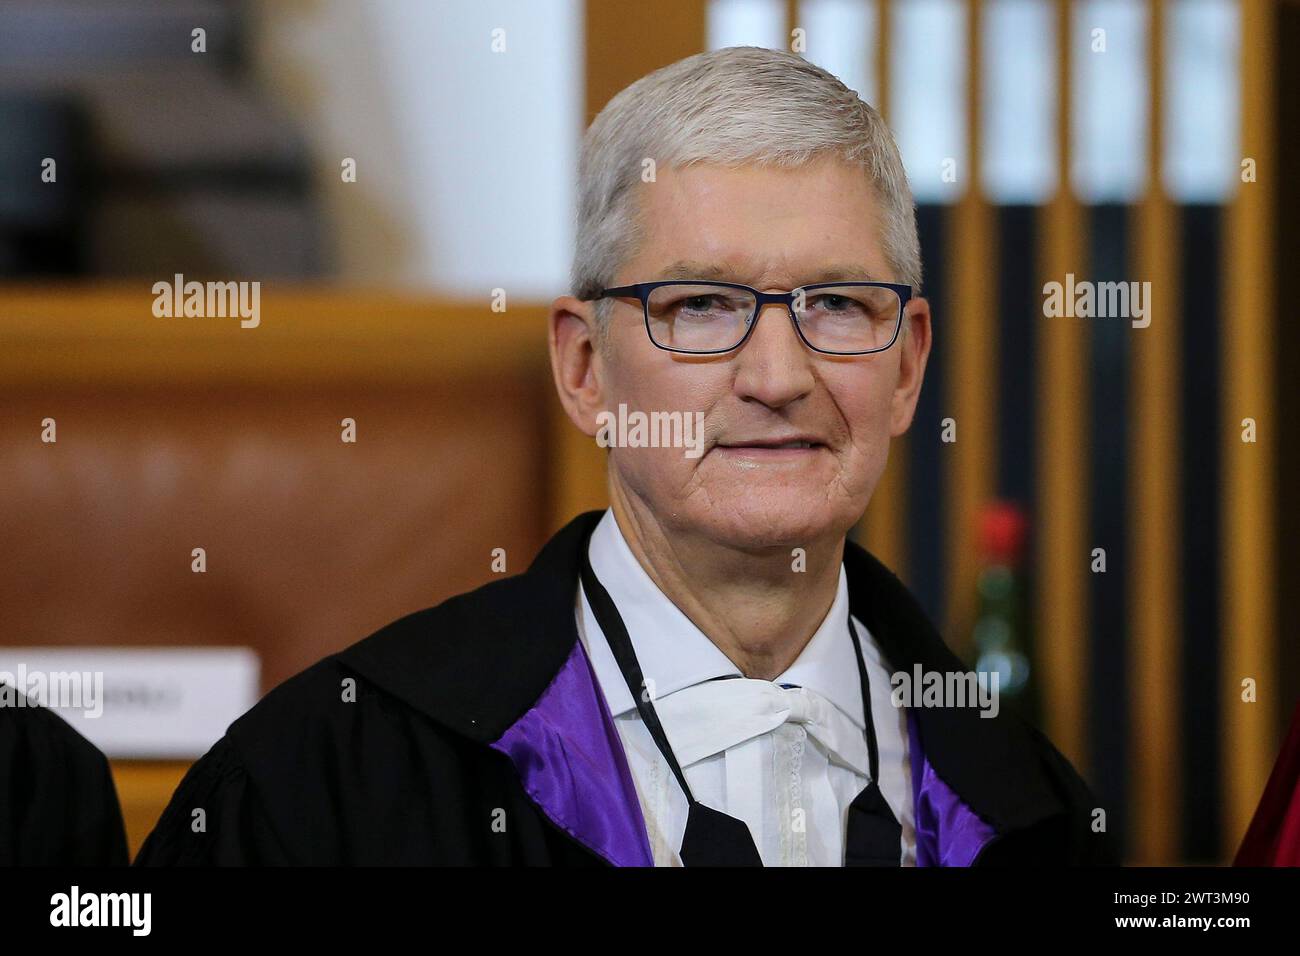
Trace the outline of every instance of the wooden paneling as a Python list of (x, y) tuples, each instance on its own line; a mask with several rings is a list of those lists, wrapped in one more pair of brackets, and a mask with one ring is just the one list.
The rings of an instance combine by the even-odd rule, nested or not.
[[(526, 305), (501, 314), (470, 304), (315, 290), (267, 291), (258, 328), (242, 329), (234, 319), (153, 317), (148, 290), (123, 286), (105, 289), (6, 289), (0, 292), (5, 348), (0, 349), (0, 384), (7, 416), (0, 423), (0, 483), (8, 542), (0, 557), (0, 622), (8, 640), (57, 644), (249, 644), (262, 652), (266, 680), (271, 684), (399, 614), (489, 580), (491, 548), (506, 548), (508, 570), (519, 570), (541, 543), (550, 510), (550, 452), (544, 436), (552, 389), (545, 357), (544, 310)], [(207, 548), (208, 572), (190, 573), (190, 550)], [(341, 442), (342, 419), (356, 420), (357, 442)], [(56, 421), (58, 442), (40, 441), (45, 418)]]
[(1164, 866), (1175, 861), (1180, 823), (1181, 732), (1178, 725), (1181, 616), (1179, 596), (1179, 364), (1181, 331), (1177, 255), (1180, 228), (1177, 212), (1163, 187), (1166, 0), (1152, 0), (1148, 25), (1148, 83), (1150, 107), (1148, 130), (1147, 191), (1137, 210), (1134, 279), (1151, 283), (1150, 324), (1144, 328), (1130, 327), (1132, 364), (1129, 485), (1133, 598), (1129, 603), (1133, 679), (1130, 684), (1132, 774), (1128, 809), (1133, 839), (1131, 863)]
[[(911, 436), (907, 434), (891, 441), (887, 466), (873, 494), (858, 530), (858, 539), (865, 547), (903, 580), (907, 580), (909, 555), (906, 528), (910, 489), (908, 482)], [(891, 0), (880, 0), (876, 5), (876, 30), (869, 59), (873, 66), (877, 101), (871, 104), (888, 123), (890, 57), (893, 48), (889, 41)]]
[[(505, 548), (508, 571), (519, 571), (543, 540), (546, 459), (537, 389), (532, 383), (497, 375), (416, 386), (185, 386), (179, 385), (0, 389), (6, 415), (0, 423), (0, 523), (7, 529), (0, 557), (0, 631), (8, 641), (42, 645), (244, 645), (258, 650), (266, 688), (395, 618), (491, 580), (491, 549)], [(41, 442), (41, 421), (55, 419), (58, 443)], [(355, 419), (357, 443), (342, 443), (340, 421)], [(206, 573), (191, 572), (191, 550), (205, 548)]]
[[(1039, 338), (1037, 445), (1037, 554), (1039, 558), (1039, 587), (1036, 594), (1035, 629), (1041, 661), (1045, 732), (1086, 778), (1088, 766), (1084, 715), (1085, 711), (1089, 547), (1084, 533), (1087, 526), (1087, 436), (1086, 417), (1088, 342), (1082, 320), (1064, 317), (1045, 320)], [(1057, 0), (1056, 35), (1057, 63), (1056, 98), (1058, 190), (1053, 200), (1042, 208), (1039, 233), (1045, 238), (1039, 252), (1042, 281), (1063, 282), (1067, 273), (1086, 274), (1083, 210), (1071, 189), (1070, 77), (1072, 57), (1070, 3)]]
[[(1271, 0), (1241, 0), (1241, 156), (1255, 160), (1257, 181), (1240, 184), (1229, 209), (1225, 267), (1223, 412), (1221, 422), (1224, 474), (1222, 579), (1223, 597), (1222, 648), (1224, 774), (1222, 780), (1224, 857), (1237, 848), (1265, 785), (1280, 739), (1275, 706), (1278, 627), (1274, 604), (1276, 545), (1273, 529), (1279, 500), (1275, 480), (1277, 421), (1275, 403), (1274, 326), (1278, 319), (1273, 267), (1274, 206), (1280, 170), (1276, 166), (1274, 89), (1277, 73), (1274, 46), (1275, 18), (1280, 14)], [(1242, 420), (1255, 419), (1258, 434), (1255, 443), (1242, 442)], [(1246, 679), (1257, 684), (1256, 703), (1242, 701)]]
[(673, 0), (669, 3), (620, 3), (603, 0), (587, 0), (585, 23), (585, 119), (588, 124), (613, 96), (639, 78), (661, 67), (704, 50), (706, 42), (707, 0)]
[(976, 607), (976, 585), (980, 564), (977, 521), (982, 507), (995, 495), (997, 458), (996, 399), (998, 332), (996, 234), (993, 213), (981, 187), (982, 121), (982, 0), (966, 0), (966, 157), (958, 159), (957, 175), (962, 194), (953, 209), (947, 256), (950, 267), (951, 308), (943, 324), (949, 337), (947, 380), (950, 413), (956, 422), (957, 440), (949, 446), (947, 486), (949, 493), (947, 548), (948, 619), (945, 633), (948, 643), (959, 656), (970, 658)]
[(155, 297), (148, 282), (103, 285), (0, 287), (0, 381), (6, 385), (50, 384), (274, 382), (279, 383), (325, 382), (418, 383), (460, 374), (487, 375), (524, 368), (547, 369), (545, 308), (534, 304), (513, 304), (504, 312), (492, 312), (489, 301), (447, 301), (388, 293), (266, 285), (261, 288), (259, 325), (242, 329), (238, 318), (158, 318), (152, 312)]
[(134, 859), (145, 839), (154, 827), (190, 765), (180, 761), (136, 761), (116, 760), (111, 762), (111, 769), (126, 827), (129, 857)]

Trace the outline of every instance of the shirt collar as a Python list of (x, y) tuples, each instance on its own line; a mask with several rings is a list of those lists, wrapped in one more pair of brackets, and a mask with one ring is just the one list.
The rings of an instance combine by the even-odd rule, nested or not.
[[(713, 678), (744, 675), (655, 584), (630, 549), (611, 510), (607, 509), (592, 534), (588, 554), (593, 570), (621, 614), (646, 681), (653, 681), (655, 696), (661, 698), (676, 691)], [(774, 683), (797, 684), (823, 695), (860, 727), (865, 726), (857, 665), (847, 625), (849, 602), (846, 573), (841, 563), (835, 599), (827, 615), (797, 659)], [(584, 644), (613, 717), (634, 710), (635, 703), (579, 584), (579, 600)], [(859, 635), (868, 641), (865, 630), (859, 624)]]
[[(835, 598), (826, 616), (801, 653), (785, 672), (776, 679), (776, 683), (789, 683), (805, 687), (826, 697), (861, 729), (865, 728), (862, 691), (857, 661), (848, 627), (849, 599), (846, 570), (841, 562)], [(858, 637), (863, 641), (864, 662), (869, 659), (869, 635), (861, 622), (857, 622)]]

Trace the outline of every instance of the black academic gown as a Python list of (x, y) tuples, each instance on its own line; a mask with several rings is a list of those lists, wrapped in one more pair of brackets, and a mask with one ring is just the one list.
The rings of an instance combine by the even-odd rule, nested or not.
[(56, 713), (28, 702), (19, 691), (9, 687), (0, 690), (4, 703), (0, 708), (0, 866), (126, 866), (129, 860), (123, 820), (108, 761), (102, 753)]
[[(580, 554), (602, 513), (588, 511), (550, 540), (528, 570), (403, 618), (279, 685), (244, 716), (189, 770), (136, 860), (137, 865), (303, 864), (652, 865), (649, 841), (621, 742), (576, 630), (575, 601)], [(969, 707), (908, 709), (918, 865), (1087, 864), (1116, 862), (1110, 838), (1089, 826), (1097, 801), (1067, 761), (1040, 733), (1006, 710), (990, 720)], [(893, 670), (964, 670), (897, 578), (861, 548), (848, 542), (845, 557), (851, 611), (867, 626)]]

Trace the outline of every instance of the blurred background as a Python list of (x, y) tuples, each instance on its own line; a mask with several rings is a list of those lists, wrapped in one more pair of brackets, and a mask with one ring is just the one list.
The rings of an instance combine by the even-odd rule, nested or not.
[[(1280, 0), (313, 0), (1, 0), (0, 26), (0, 668), (103, 670), (108, 704), (100, 720), (64, 715), (111, 756), (134, 854), (187, 766), (264, 690), (400, 615), (488, 581), (498, 547), (511, 574), (524, 569), (546, 537), (581, 510), (605, 506), (601, 452), (560, 414), (545, 354), (545, 306), (568, 287), (577, 152), (584, 127), (614, 93), (648, 71), (704, 49), (741, 44), (792, 49), (835, 73), (883, 113), (896, 134), (917, 201), (935, 345), (918, 414), (856, 535), (912, 587), (963, 659), (1004, 671), (1015, 700), (1093, 784), (1132, 864), (1222, 863), (1231, 860), (1261, 793), (1300, 687), (1300, 645), (1280, 620), (1281, 597), (1300, 588), (1300, 530), (1284, 476), (1296, 473), (1300, 336), (1282, 311), (1300, 211), (1300, 120), (1300, 68), (1281, 53), (1300, 44), (1300, 3)], [(1075, 279), (1151, 283), (1151, 321), (1045, 316), (1043, 285)], [(260, 318), (157, 316), (155, 282), (260, 282)]]

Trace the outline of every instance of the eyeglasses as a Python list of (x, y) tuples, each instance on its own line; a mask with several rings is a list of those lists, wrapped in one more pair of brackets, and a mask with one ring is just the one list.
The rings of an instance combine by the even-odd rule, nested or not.
[(663, 350), (691, 354), (721, 354), (741, 347), (753, 331), (759, 311), (766, 303), (784, 303), (800, 338), (809, 348), (824, 354), (859, 355), (885, 351), (896, 341), (901, 327), (903, 311), (913, 292), (910, 285), (880, 282), (831, 282), (802, 286), (789, 292), (765, 293), (745, 285), (720, 281), (666, 280), (603, 289), (597, 298), (634, 297), (642, 303), (646, 329), (653, 344)]

